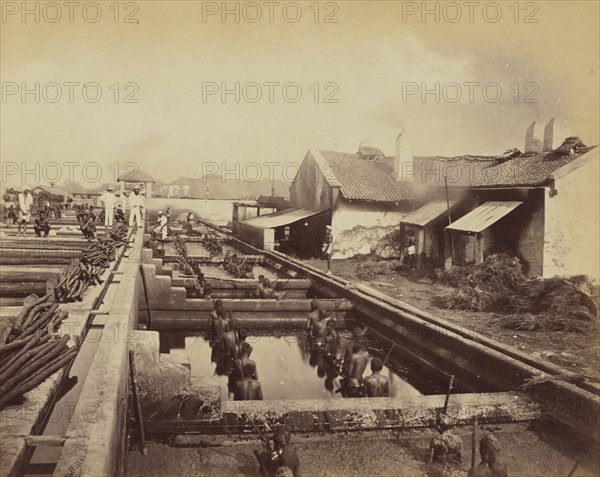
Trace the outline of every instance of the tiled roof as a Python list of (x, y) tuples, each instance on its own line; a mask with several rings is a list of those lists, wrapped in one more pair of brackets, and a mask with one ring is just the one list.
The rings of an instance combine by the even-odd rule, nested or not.
[(499, 156), (490, 156), (468, 155), (453, 157), (431, 156), (415, 156), (413, 160), (414, 168), (412, 181), (395, 180), (392, 176), (394, 157), (387, 156), (374, 160), (369, 160), (359, 154), (344, 153), (332, 151), (315, 151), (314, 155), (325, 177), (331, 186), (340, 188), (342, 194), (346, 199), (379, 202), (393, 202), (424, 198), (427, 187), (445, 187), (444, 176), (448, 181), (448, 187), (530, 187), (546, 185), (551, 179), (554, 172), (596, 147), (586, 147), (578, 137), (570, 137), (565, 140), (561, 146), (549, 152), (523, 154), (518, 149), (512, 149)]
[(425, 183), (431, 186), (445, 186), (444, 176), (448, 176), (448, 187), (524, 187), (541, 186), (547, 184), (552, 174), (558, 169), (568, 164), (592, 149), (594, 147), (587, 147), (577, 138), (567, 138), (563, 144), (556, 149), (548, 152), (523, 154), (512, 150), (501, 156), (462, 156), (449, 158), (445, 157), (414, 157), (415, 181)]
[(387, 162), (366, 160), (357, 154), (353, 154), (330, 151), (320, 151), (326, 164), (322, 166), (323, 172), (329, 183), (335, 182), (339, 183), (341, 193), (346, 199), (379, 202), (395, 202), (419, 198), (424, 192), (424, 188), (419, 184), (415, 183), (399, 182), (393, 179)]
[(124, 182), (137, 182), (144, 183), (149, 182), (153, 183), (155, 182), (154, 178), (145, 172), (140, 169), (136, 169), (135, 171), (127, 172), (120, 175), (117, 179), (117, 181)]

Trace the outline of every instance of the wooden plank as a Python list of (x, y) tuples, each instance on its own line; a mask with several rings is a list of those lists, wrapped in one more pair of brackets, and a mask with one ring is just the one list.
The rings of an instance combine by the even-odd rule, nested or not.
[(37, 436), (29, 436), (25, 437), (25, 441), (28, 446), (42, 446), (59, 447), (63, 446), (67, 439), (67, 437), (61, 436), (50, 436), (41, 435)]
[(144, 456), (146, 453), (146, 445), (145, 438), (144, 425), (142, 411), (138, 393), (137, 384), (135, 362), (134, 354), (133, 350), (129, 350), (129, 359), (131, 383), (132, 394), (134, 405), (134, 411), (139, 428), (140, 434), (140, 442), (141, 452)]

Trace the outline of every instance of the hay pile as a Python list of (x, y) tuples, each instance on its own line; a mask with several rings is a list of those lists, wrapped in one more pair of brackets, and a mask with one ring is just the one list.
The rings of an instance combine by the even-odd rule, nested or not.
[(582, 332), (597, 316), (596, 305), (590, 297), (591, 286), (584, 275), (565, 278), (557, 277), (548, 279), (528, 278), (524, 275), (520, 261), (516, 258), (503, 254), (491, 254), (480, 264), (463, 267), (454, 267), (441, 275), (439, 281), (455, 289), (443, 297), (446, 308), (476, 311), (498, 312), (506, 315), (501, 322), (504, 327), (515, 330), (535, 331), (540, 330)]

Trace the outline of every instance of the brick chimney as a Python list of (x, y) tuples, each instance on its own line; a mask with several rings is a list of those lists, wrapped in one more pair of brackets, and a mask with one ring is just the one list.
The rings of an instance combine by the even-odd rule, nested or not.
[(543, 148), (544, 136), (544, 125), (534, 120), (529, 126), (526, 131), (524, 153), (538, 153), (542, 152)]
[(571, 136), (571, 129), (570, 124), (566, 120), (559, 118), (552, 118), (546, 125), (544, 131), (543, 151), (545, 152), (554, 150), (562, 144), (566, 138)]
[(415, 174), (411, 144), (409, 134), (403, 130), (396, 138), (395, 149), (395, 154), (393, 172), (394, 179), (401, 182), (409, 182), (414, 180), (414, 174)]

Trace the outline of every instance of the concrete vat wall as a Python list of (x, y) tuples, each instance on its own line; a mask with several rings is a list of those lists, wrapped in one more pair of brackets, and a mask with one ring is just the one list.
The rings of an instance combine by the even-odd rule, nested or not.
[[(67, 430), (67, 439), (53, 475), (90, 476), (120, 475), (124, 467), (126, 436), (126, 413), (128, 393), (128, 355), (130, 335), (137, 325), (138, 308), (137, 297), (141, 286), (139, 273), (140, 255), (132, 253), (123, 265), (123, 274), (120, 278), (120, 283), (106, 320), (102, 335), (78, 401), (79, 408), (88, 411), (76, 413)], [(138, 229), (135, 238), (135, 242), (141, 244), (144, 230)]]

